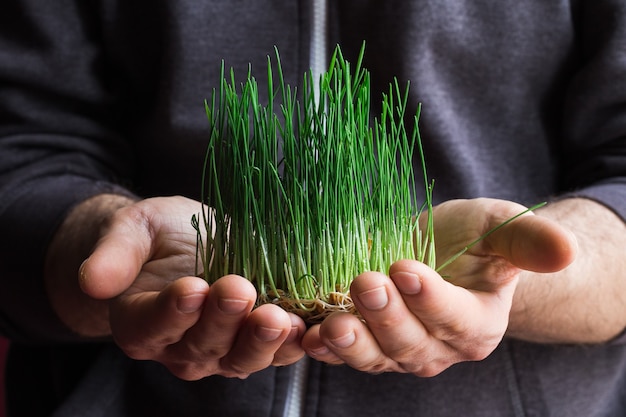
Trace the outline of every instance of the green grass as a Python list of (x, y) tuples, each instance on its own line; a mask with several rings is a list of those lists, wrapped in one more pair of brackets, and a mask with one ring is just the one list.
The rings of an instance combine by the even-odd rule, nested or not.
[[(260, 293), (260, 302), (275, 302), (312, 320), (328, 309), (351, 309), (349, 286), (355, 277), (365, 271), (387, 272), (392, 263), (401, 259), (416, 259), (436, 268), (432, 203), (433, 183), (428, 180), (418, 124), (420, 108), (410, 115), (407, 110), (409, 85), (401, 86), (396, 79), (383, 96), (380, 114), (371, 119), (370, 74), (362, 65), (364, 47), (354, 65), (347, 61), (338, 46), (330, 61), (328, 71), (315, 81), (310, 72), (303, 76), (302, 92), (284, 82), (278, 50), (267, 62), (268, 91), (261, 93), (251, 67), (243, 84), (236, 82), (233, 70), (227, 72), (222, 62), (220, 84), (205, 105), (210, 131), (202, 181), (202, 213), (191, 220), (198, 233), (198, 249), (205, 279), (210, 282), (230, 273), (242, 275), (254, 283)], [(419, 155), (424, 183), (415, 184), (414, 155)], [(416, 201), (416, 187), (424, 187), (426, 202)], [(423, 213), (428, 217), (425, 230), (419, 230), (417, 219)], [(471, 247), (477, 239), (441, 266), (447, 265)], [(404, 121), (411, 120), (410, 128)]]

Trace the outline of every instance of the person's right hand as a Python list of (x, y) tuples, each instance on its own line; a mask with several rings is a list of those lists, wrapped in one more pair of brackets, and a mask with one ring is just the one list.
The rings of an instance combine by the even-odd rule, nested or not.
[(112, 336), (121, 349), (132, 358), (159, 361), (175, 375), (185, 380), (194, 380), (211, 375), (244, 378), (271, 365), (285, 365), (295, 362), (305, 354), (299, 343), (305, 331), (304, 322), (294, 314), (290, 314), (275, 305), (264, 305), (253, 309), (257, 294), (252, 284), (242, 277), (233, 275), (225, 276), (210, 286), (201, 278), (193, 276), (196, 263), (196, 234), (190, 223), (191, 216), (199, 211), (201, 203), (180, 197), (169, 197), (143, 200), (117, 211), (92, 254), (80, 267), (80, 286), (87, 295), (96, 299), (109, 300), (109, 316)]

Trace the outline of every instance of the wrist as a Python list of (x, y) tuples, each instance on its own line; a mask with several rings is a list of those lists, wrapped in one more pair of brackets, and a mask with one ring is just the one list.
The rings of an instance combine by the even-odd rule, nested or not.
[(523, 271), (513, 301), (507, 335), (527, 341), (545, 343), (603, 343), (611, 340), (621, 333), (626, 326), (623, 313), (626, 304), (622, 295), (626, 290), (626, 280), (620, 279), (626, 266), (626, 259), (621, 255), (626, 242), (626, 227), (623, 220), (616, 216), (610, 209), (592, 200), (571, 198), (559, 201), (536, 213), (551, 218), (572, 232), (576, 237), (579, 249), (577, 259), (568, 267), (555, 273), (541, 274)]

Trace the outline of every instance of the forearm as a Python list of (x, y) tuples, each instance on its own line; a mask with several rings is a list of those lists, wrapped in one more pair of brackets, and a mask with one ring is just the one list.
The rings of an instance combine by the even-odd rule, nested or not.
[(626, 261), (623, 251), (626, 246), (626, 226), (623, 221), (605, 206), (588, 199), (567, 199), (550, 205), (538, 211), (537, 215), (549, 217), (570, 230), (576, 235), (579, 247), (577, 258), (569, 267), (557, 273), (548, 274), (522, 273), (515, 295), (507, 334), (512, 337), (535, 342), (548, 343), (596, 343), (608, 341), (618, 335), (626, 326)]
[(93, 299), (85, 295), (81, 290), (79, 284), (79, 269), (83, 261), (88, 257), (111, 217), (119, 208), (132, 204), (133, 200), (125, 196), (108, 194), (103, 194), (91, 198), (78, 205), (70, 212), (56, 233), (48, 249), (45, 266), (44, 276), (46, 288), (51, 305), (61, 320), (72, 330), (80, 335), (88, 337), (102, 337), (110, 334), (110, 330), (108, 318), (108, 305), (107, 301)]

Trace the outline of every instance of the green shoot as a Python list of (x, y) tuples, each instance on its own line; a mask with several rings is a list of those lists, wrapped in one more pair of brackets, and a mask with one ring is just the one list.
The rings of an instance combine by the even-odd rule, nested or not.
[[(219, 87), (205, 103), (210, 132), (202, 180), (202, 212), (191, 220), (198, 234), (197, 246), (204, 277), (210, 283), (229, 273), (243, 275), (254, 283), (260, 295), (259, 302), (273, 302), (298, 313), (310, 321), (320, 320), (330, 308), (354, 311), (349, 296), (350, 283), (358, 275), (367, 271), (387, 272), (392, 263), (401, 259), (417, 259), (435, 269), (436, 264), (432, 204), (433, 182), (429, 181), (418, 126), (420, 107), (412, 117), (407, 114), (409, 84), (402, 88), (396, 79), (382, 98), (381, 114), (371, 120), (370, 74), (362, 65), (364, 46), (354, 67), (343, 56), (338, 46), (330, 60), (328, 71), (315, 81), (310, 71), (303, 78), (301, 93), (284, 82), (279, 53), (275, 50), (275, 63), (267, 59), (267, 93), (262, 94), (250, 67), (245, 82), (237, 83), (232, 69), (227, 73), (222, 62)], [(420, 156), (426, 201), (417, 203), (413, 156), (416, 151)], [(471, 243), (439, 267), (444, 268), (487, 235)], [(427, 217), (426, 229), (420, 231), (417, 220), (423, 212)], [(404, 120), (413, 120), (410, 133)], [(268, 103), (260, 102), (264, 95)]]

